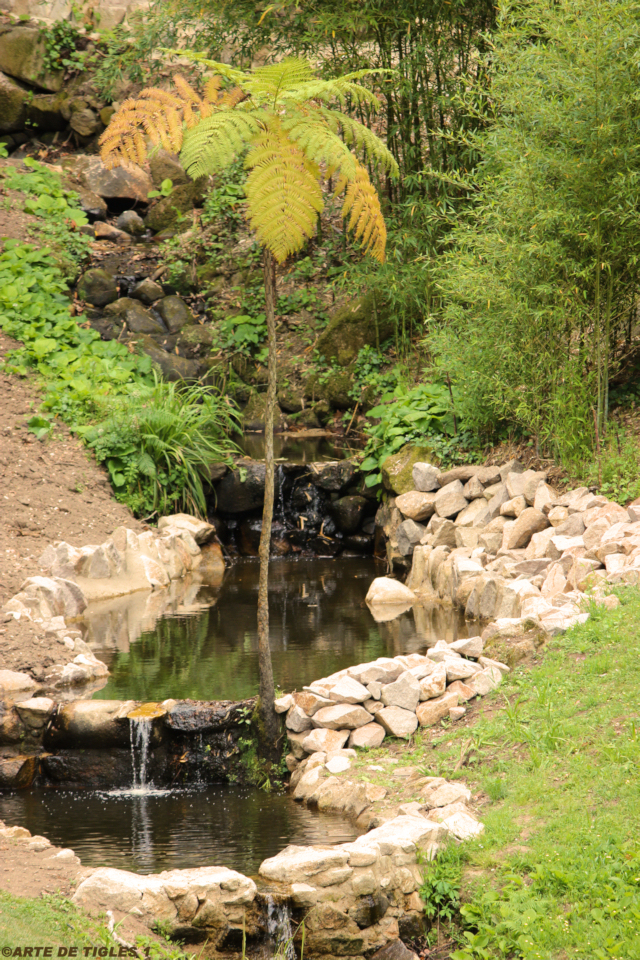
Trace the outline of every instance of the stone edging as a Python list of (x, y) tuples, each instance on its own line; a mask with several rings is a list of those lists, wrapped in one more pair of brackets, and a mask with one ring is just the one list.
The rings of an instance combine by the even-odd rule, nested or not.
[(28, 674), (0, 669), (0, 695), (13, 696), (32, 693), (37, 689), (54, 690), (68, 689), (104, 679), (109, 674), (106, 665), (95, 657), (78, 630), (67, 624), (81, 617), (90, 602), (127, 595), (138, 591), (162, 588), (211, 562), (224, 568), (221, 550), (214, 544), (215, 556), (204, 559), (202, 547), (214, 534), (214, 527), (183, 513), (160, 518), (157, 530), (138, 534), (124, 526), (117, 528), (109, 540), (100, 545), (75, 548), (64, 542), (48, 545), (40, 559), (41, 566), (48, 575), (28, 578), (22, 585), (21, 590), (4, 605), (3, 612), (15, 619), (27, 619), (39, 624), (47, 638), (57, 640), (76, 655), (70, 662), (53, 664), (42, 683), (36, 683)]

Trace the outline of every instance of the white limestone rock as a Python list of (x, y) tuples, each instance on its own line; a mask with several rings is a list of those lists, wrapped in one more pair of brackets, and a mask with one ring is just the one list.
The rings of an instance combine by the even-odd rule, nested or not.
[(405, 671), (396, 681), (383, 687), (381, 695), (382, 703), (387, 707), (396, 706), (414, 713), (420, 698), (420, 686), (419, 682), (409, 671)]
[(397, 706), (386, 707), (375, 715), (375, 722), (381, 724), (388, 733), (399, 738), (407, 739), (416, 731), (418, 724), (418, 720), (415, 713), (401, 708)]

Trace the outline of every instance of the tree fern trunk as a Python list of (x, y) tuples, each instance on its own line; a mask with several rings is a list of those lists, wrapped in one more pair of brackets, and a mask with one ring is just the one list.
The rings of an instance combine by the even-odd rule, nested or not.
[(259, 666), (260, 680), (259, 699), (260, 737), (259, 751), (262, 756), (275, 761), (279, 756), (279, 725), (274, 706), (275, 692), (270, 649), (269, 624), (268, 587), (270, 547), (274, 497), (274, 462), (273, 439), (274, 414), (276, 398), (276, 364), (275, 303), (276, 299), (275, 262), (270, 252), (265, 247), (263, 258), (267, 326), (268, 334), (268, 384), (265, 414), (265, 492), (259, 552), (260, 567), (257, 617), (258, 624)]

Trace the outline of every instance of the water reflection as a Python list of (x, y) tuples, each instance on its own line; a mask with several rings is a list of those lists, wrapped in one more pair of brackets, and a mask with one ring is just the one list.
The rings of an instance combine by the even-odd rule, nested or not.
[[(294, 434), (275, 434), (274, 439), (274, 457), (293, 463), (308, 463), (326, 460), (335, 460), (344, 459), (362, 451), (356, 444), (351, 445), (346, 439), (324, 435), (314, 436), (309, 434), (298, 436)], [(253, 434), (249, 433), (236, 440), (239, 447), (244, 454), (251, 459), (262, 460), (265, 455), (265, 439), (264, 434)]]
[[(270, 569), (270, 619), (272, 656), (275, 681), (284, 690), (293, 690), (340, 669), (381, 656), (424, 651), (431, 641), (443, 638), (448, 640), (478, 632), (459, 615), (441, 606), (424, 607), (417, 605), (388, 623), (375, 621), (364, 601), (371, 579), (384, 574), (384, 565), (371, 558), (273, 560)], [(104, 699), (161, 700), (168, 697), (202, 699), (240, 699), (255, 695), (258, 688), (257, 632), (256, 611), (258, 580), (258, 563), (245, 559), (227, 571), (219, 594), (205, 593), (211, 603), (203, 611), (160, 618), (153, 629), (142, 633), (139, 639), (127, 639), (123, 632), (111, 631), (103, 613), (98, 627), (91, 623), (86, 636), (98, 657), (108, 664), (111, 674), (107, 685), (93, 696)]]
[(152, 792), (142, 796), (122, 791), (106, 792), (35, 790), (0, 795), (0, 818), (10, 825), (23, 825), (35, 835), (44, 835), (56, 845), (73, 849), (85, 866), (107, 866), (147, 874), (164, 870), (223, 865), (250, 875), (255, 874), (262, 860), (275, 854), (288, 844), (330, 844), (347, 842), (358, 836), (358, 831), (341, 817), (315, 813), (293, 802), (289, 797), (267, 794), (252, 788), (221, 784), (214, 787)]

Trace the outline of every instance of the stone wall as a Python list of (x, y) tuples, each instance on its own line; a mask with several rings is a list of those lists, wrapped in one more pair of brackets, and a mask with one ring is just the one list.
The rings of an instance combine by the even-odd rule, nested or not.
[(392, 581), (374, 584), (368, 598), (370, 604), (427, 602), (442, 599), (464, 610), (467, 618), (496, 622), (497, 630), (516, 633), (528, 624), (551, 636), (585, 620), (584, 595), (611, 607), (619, 601), (608, 593), (616, 584), (637, 584), (640, 579), (640, 503), (625, 508), (583, 487), (560, 494), (546, 483), (546, 473), (527, 470), (515, 460), (501, 467), (464, 466), (442, 473), (428, 463), (417, 463), (413, 468), (414, 489), (389, 500), (381, 519), (387, 534), (387, 552), (390, 565), (398, 570), (411, 566), (405, 586)]

